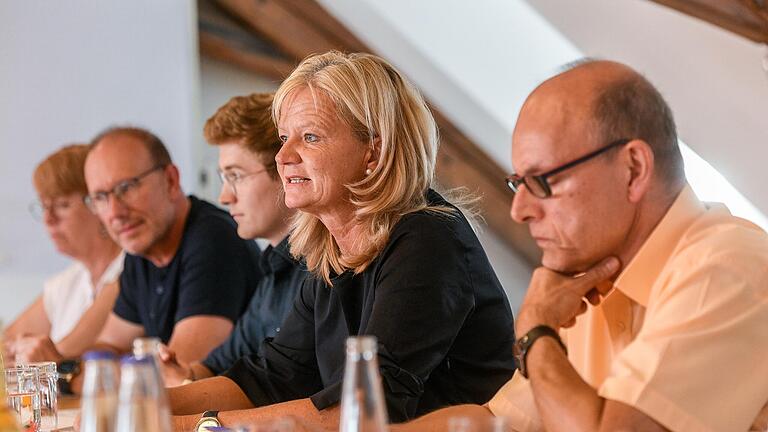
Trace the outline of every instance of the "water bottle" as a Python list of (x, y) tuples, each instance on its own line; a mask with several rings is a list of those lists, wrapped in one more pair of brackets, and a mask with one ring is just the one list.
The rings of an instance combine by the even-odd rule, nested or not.
[(159, 354), (160, 345), (162, 343), (160, 339), (155, 337), (144, 337), (134, 339), (133, 344), (133, 356), (139, 359), (144, 358), (149, 358), (152, 362), (153, 367), (155, 371), (155, 378), (159, 384), (160, 390), (160, 394), (158, 398), (158, 405), (160, 409), (160, 414), (162, 418), (168, 418), (169, 426), (171, 415), (170, 404), (168, 399), (163, 376), (160, 365)]
[(81, 400), (81, 432), (115, 432), (115, 417), (117, 409), (119, 380), (119, 374), (115, 356), (112, 352), (98, 351), (90, 351), (83, 356), (85, 373), (84, 378), (83, 392)]
[(171, 432), (170, 417), (168, 413), (164, 389), (157, 376), (157, 369), (151, 357), (141, 357), (130, 356), (122, 358), (121, 375), (121, 382), (119, 394), (119, 404), (117, 416), (117, 432)]
[(372, 336), (349, 337), (346, 342), (346, 358), (341, 405), (341, 417), (340, 432), (386, 432), (388, 423), (377, 359), (377, 339)]

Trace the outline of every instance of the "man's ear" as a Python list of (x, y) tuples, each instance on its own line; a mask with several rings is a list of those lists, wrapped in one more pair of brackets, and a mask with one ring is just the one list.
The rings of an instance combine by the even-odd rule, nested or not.
[(640, 201), (650, 188), (655, 170), (655, 161), (653, 152), (649, 144), (642, 140), (637, 139), (625, 144), (623, 154), (625, 163), (629, 172), (627, 190), (628, 194), (627, 197), (629, 201), (635, 203)]
[(167, 185), (169, 194), (172, 196), (177, 193), (181, 193), (180, 176), (178, 168), (175, 164), (168, 164), (163, 170)]

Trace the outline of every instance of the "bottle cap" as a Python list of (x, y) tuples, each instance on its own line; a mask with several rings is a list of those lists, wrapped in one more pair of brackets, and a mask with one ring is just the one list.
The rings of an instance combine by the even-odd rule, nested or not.
[(111, 352), (107, 351), (87, 351), (83, 356), (83, 361), (102, 360), (115, 360), (116, 358), (115, 354)]
[(152, 365), (153, 359), (149, 357), (138, 357), (131, 355), (126, 355), (121, 358), (121, 364), (124, 365), (128, 364), (131, 365), (148, 364)]

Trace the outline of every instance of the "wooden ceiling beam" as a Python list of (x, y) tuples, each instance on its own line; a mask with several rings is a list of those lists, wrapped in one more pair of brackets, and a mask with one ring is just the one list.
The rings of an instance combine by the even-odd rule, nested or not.
[(764, 0), (650, 0), (656, 3), (666, 6), (718, 26), (756, 42), (768, 44), (768, 1)]
[(516, 223), (511, 219), (510, 210), (512, 195), (504, 181), (507, 174), (496, 162), (453, 125), (439, 110), (431, 107), (432, 112), (439, 127), (441, 144), (436, 169), (437, 178), (441, 185), (449, 188), (464, 187), (481, 197), (479, 208), (484, 219), (490, 229), (509, 246), (515, 250), (532, 266), (538, 266), (541, 261), (541, 252), (532, 238), (526, 225)]
[[(444, 115), (431, 104), (432, 111), (440, 131), (441, 143), (436, 172), (439, 184), (445, 188), (465, 187), (482, 198), (478, 205), (481, 214), (490, 228), (502, 241), (515, 250), (532, 266), (538, 265), (541, 255), (526, 226), (513, 222), (509, 216), (510, 194), (503, 182), (505, 174), (499, 165), (465, 135)], [(314, 0), (215, 0), (215, 4), (263, 38), (273, 43), (285, 55), (298, 61), (313, 53), (321, 53), (333, 49), (345, 52), (373, 52)], [(231, 44), (228, 48), (217, 47), (216, 51), (217, 58), (258, 73), (280, 79), (286, 75), (276, 75), (275, 67), (265, 69), (258, 59), (246, 53), (244, 59), (237, 59), (237, 46)]]
[(295, 68), (296, 64), (292, 62), (262, 53), (248, 51), (229, 40), (219, 35), (204, 31), (200, 31), (199, 36), (200, 52), (207, 56), (227, 63), (234, 64), (242, 68), (253, 72), (260, 75), (269, 77), (279, 81), (285, 77)]
[[(335, 49), (343, 49), (349, 41), (346, 38), (348, 34), (341, 38), (335, 36), (335, 32), (316, 25), (322, 21), (329, 22), (326, 17), (330, 17), (315, 1), (291, 0), (215, 0), (216, 4), (224, 10), (240, 19), (254, 31), (271, 42), (284, 53), (298, 60), (302, 59), (313, 53), (320, 53)], [(310, 15), (315, 17), (310, 21)]]

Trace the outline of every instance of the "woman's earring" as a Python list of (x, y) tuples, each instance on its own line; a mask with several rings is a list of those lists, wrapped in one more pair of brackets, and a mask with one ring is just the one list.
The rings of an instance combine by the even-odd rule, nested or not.
[(365, 172), (365, 175), (368, 176), (372, 173), (372, 169), (368, 168), (367, 168)]

